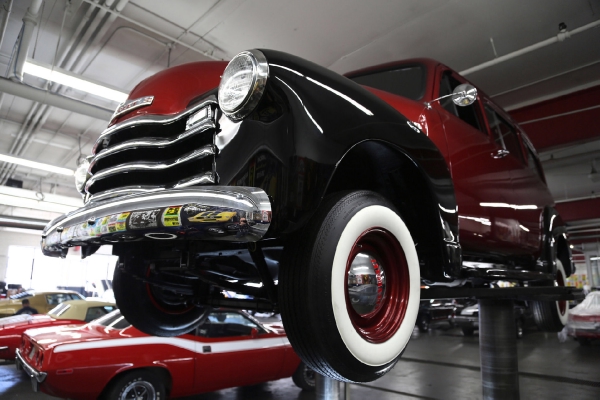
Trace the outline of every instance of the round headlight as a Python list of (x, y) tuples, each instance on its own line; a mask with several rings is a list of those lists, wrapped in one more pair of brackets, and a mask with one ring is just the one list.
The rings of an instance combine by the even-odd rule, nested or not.
[(219, 105), (222, 111), (230, 118), (234, 120), (238, 120), (243, 118), (252, 112), (260, 100), (265, 88), (268, 76), (268, 64), (263, 53), (257, 50), (248, 50), (240, 53), (233, 58), (226, 67), (221, 79), (218, 92)]
[(74, 174), (76, 188), (81, 194), (85, 194), (84, 190), (88, 175), (87, 175), (90, 164), (87, 158), (82, 158), (81, 161)]

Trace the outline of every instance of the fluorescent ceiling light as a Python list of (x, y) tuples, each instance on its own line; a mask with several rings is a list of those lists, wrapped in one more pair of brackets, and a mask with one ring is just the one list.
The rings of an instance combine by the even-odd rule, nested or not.
[(34, 191), (23, 189), (4, 186), (0, 186), (0, 204), (14, 207), (34, 209), (44, 211), (60, 213), (66, 213), (83, 206), (83, 200), (79, 198), (50, 194), (42, 194)]
[(127, 93), (114, 89), (102, 84), (94, 82), (88, 79), (83, 79), (68, 71), (55, 67), (46, 66), (40, 63), (30, 60), (25, 62), (23, 72), (30, 75), (54, 82), (101, 97), (121, 103), (127, 99), (128, 95)]
[(2, 161), (37, 169), (43, 170), (63, 175), (72, 176), (74, 175), (74, 170), (69, 169), (55, 166), (48, 164), (38, 162), (25, 159), (2, 154), (0, 154), (0, 161)]

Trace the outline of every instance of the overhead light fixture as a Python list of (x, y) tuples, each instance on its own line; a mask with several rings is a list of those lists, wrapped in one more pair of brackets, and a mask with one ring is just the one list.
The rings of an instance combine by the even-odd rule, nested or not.
[(591, 163), (591, 171), (588, 175), (588, 179), (589, 179), (593, 182), (599, 182), (600, 180), (600, 175), (595, 168), (595, 160), (592, 160)]
[(16, 157), (2, 154), (0, 154), (0, 161), (2, 161), (36, 169), (38, 169), (63, 175), (72, 176), (74, 175), (74, 170), (69, 169), (55, 166), (48, 164), (38, 162)]
[(31, 60), (25, 62), (23, 70), (24, 73), (57, 83), (101, 97), (121, 103), (127, 99), (129, 94), (88, 79), (83, 79), (75, 74), (57, 67), (53, 67)]
[(51, 194), (47, 194), (25, 189), (15, 188), (4, 186), (0, 186), (0, 204), (14, 207), (25, 208), (58, 213), (67, 213), (83, 206), (83, 202), (81, 198), (71, 197)]

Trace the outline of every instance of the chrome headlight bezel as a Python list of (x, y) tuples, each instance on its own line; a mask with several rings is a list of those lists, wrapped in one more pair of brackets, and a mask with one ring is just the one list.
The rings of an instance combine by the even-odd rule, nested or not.
[[(231, 119), (235, 121), (243, 119), (253, 111), (261, 99), (265, 89), (269, 73), (269, 67), (265, 56), (261, 51), (255, 49), (241, 52), (232, 59), (224, 70), (218, 90), (218, 98), (221, 111)], [(244, 89), (243, 95), (234, 96), (234, 84), (242, 82)], [(247, 74), (252, 74), (248, 77), (240, 77), (240, 72)], [(243, 69), (239, 69), (242, 63)], [(230, 100), (233, 96), (236, 100)]]

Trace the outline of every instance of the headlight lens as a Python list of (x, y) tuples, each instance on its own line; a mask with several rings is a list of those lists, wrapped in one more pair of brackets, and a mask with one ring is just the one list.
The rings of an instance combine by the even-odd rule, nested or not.
[(75, 180), (75, 184), (76, 188), (80, 193), (84, 194), (84, 190), (87, 179), (87, 175), (90, 164), (87, 158), (83, 158), (76, 170), (74, 174)]
[(250, 50), (238, 54), (230, 61), (223, 74), (219, 87), (218, 95), (220, 108), (228, 117), (234, 120), (238, 120), (243, 118), (252, 112), (260, 100), (264, 91), (268, 76), (268, 65), (265, 57), (263, 53), (257, 50)]

